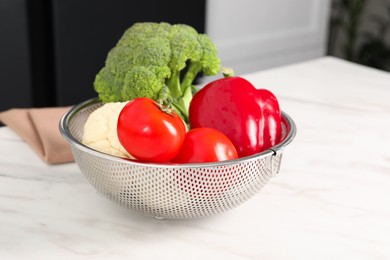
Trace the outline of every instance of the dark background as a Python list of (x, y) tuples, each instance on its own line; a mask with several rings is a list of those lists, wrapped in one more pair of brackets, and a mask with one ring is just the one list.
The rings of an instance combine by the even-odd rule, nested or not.
[(0, 0), (0, 111), (16, 107), (36, 107), (72, 105), (97, 95), (93, 89), (93, 81), (96, 74), (103, 66), (107, 53), (116, 43), (126, 29), (136, 22), (144, 22), (151, 21), (155, 22), (184, 23), (192, 26), (200, 32), (204, 32), (205, 26), (205, 0), (182, 1), (178, 0), (144, 0), (140, 1), (114, 0)]

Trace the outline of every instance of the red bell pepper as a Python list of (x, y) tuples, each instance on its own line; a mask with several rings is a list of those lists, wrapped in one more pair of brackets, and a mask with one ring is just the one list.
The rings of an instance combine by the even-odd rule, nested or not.
[(281, 124), (281, 113), (277, 98), (269, 91), (265, 89), (256, 89), (250, 82), (243, 78), (235, 76), (231, 77), (222, 78), (209, 83), (195, 94), (191, 102), (189, 110), (190, 125), (192, 128), (201, 127), (209, 127), (217, 129), (226, 135), (232, 142), (236, 148), (239, 157), (249, 156), (263, 151), (275, 145), (280, 142), (282, 133)]

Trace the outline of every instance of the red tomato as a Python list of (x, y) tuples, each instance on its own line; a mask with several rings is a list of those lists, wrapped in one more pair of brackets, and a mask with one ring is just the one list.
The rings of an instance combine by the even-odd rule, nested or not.
[(149, 98), (136, 98), (128, 103), (121, 111), (118, 119), (117, 130), (118, 138), (123, 147), (133, 156), (138, 160), (150, 162), (168, 162), (177, 156), (185, 138), (186, 130), (185, 126), (181, 118), (173, 111), (167, 112), (163, 111), (161, 107), (153, 100)]
[(172, 161), (178, 163), (189, 163), (210, 162), (214, 162), (227, 160), (234, 159), (238, 157), (237, 152), (233, 144), (224, 134), (217, 130), (210, 128), (205, 128), (194, 128), (187, 132), (184, 142), (180, 151), (177, 157)]

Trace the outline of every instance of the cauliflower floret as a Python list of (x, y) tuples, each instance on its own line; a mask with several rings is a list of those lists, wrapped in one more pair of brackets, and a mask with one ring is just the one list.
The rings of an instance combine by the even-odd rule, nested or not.
[(120, 111), (128, 102), (113, 102), (111, 103), (107, 103), (100, 107), (90, 114), (84, 126), (84, 132), (82, 140), (82, 143), (91, 148), (104, 153), (120, 157), (129, 158), (133, 158), (123, 147), (120, 143), (117, 134), (117, 123)]

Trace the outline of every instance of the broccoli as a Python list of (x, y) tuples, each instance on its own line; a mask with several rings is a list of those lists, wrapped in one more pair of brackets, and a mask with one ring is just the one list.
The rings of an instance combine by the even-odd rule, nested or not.
[(109, 51), (104, 66), (95, 77), (94, 87), (102, 103), (115, 102), (124, 102), (139, 97), (148, 97), (160, 102), (170, 103), (172, 107), (188, 123), (188, 108), (193, 95), (194, 88), (193, 83), (199, 73), (209, 76), (218, 74), (220, 67), (220, 61), (217, 55), (217, 50), (211, 39), (206, 34), (199, 34), (193, 27), (183, 24), (154, 23), (147, 22), (143, 23), (137, 23), (127, 29), (114, 48)]

